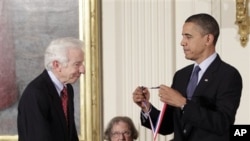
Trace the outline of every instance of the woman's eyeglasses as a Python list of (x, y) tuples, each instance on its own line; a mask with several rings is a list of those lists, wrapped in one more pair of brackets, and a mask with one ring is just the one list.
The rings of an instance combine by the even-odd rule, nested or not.
[(125, 132), (112, 132), (111, 135), (112, 137), (117, 138), (121, 136), (121, 135), (124, 136), (128, 137), (131, 136), (131, 132), (127, 131), (123, 131)]

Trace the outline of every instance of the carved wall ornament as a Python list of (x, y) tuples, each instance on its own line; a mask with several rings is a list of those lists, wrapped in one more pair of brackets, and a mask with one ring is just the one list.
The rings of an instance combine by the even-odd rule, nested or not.
[(250, 32), (248, 31), (250, 30), (249, 27), (250, 24), (249, 23), (248, 4), (249, 0), (236, 0), (236, 22), (235, 22), (238, 26), (238, 32), (240, 36), (240, 41), (242, 46), (245, 47), (248, 41), (248, 36)]

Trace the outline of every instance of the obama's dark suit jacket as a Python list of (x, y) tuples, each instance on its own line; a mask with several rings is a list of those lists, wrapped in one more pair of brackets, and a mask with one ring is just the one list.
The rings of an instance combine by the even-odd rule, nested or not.
[(26, 88), (23, 93), (18, 106), (18, 119), (17, 117), (18, 125), (18, 131), (19, 141), (78, 141), (78, 137), (75, 125), (74, 116), (74, 104), (73, 100), (74, 94), (72, 86), (68, 84), (67, 86), (68, 90), (69, 98), (68, 108), (69, 124), (67, 125), (66, 119), (65, 119), (61, 103), (61, 100), (55, 87), (46, 70), (44, 70), (42, 74), (41, 74), (30, 83)]
[[(242, 79), (240, 74), (235, 68), (224, 62), (220, 58), (218, 54), (216, 58), (210, 65), (200, 80), (193, 95), (192, 100), (188, 100), (183, 110), (183, 111), (179, 108), (172, 107), (168, 105), (159, 133), (166, 135), (167, 134), (174, 133), (174, 141), (229, 141), (230, 125), (234, 125), (235, 117), (240, 102), (242, 87)], [(173, 79), (172, 87), (178, 91), (186, 97), (186, 91), (189, 79), (194, 65), (190, 65), (176, 72)], [(155, 124), (157, 119), (159, 112), (153, 105), (150, 114), (153, 121)], [(149, 121), (141, 114), (141, 124), (149, 128), (150, 128)]]

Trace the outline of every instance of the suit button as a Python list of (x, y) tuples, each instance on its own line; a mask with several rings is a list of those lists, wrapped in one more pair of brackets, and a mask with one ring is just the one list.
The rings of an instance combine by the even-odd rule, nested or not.
[(185, 128), (183, 131), (183, 132), (185, 135), (187, 131), (186, 130)]

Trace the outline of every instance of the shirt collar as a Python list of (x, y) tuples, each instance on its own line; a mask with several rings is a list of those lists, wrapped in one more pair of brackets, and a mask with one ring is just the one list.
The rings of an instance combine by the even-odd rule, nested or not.
[(60, 94), (64, 86), (63, 83), (60, 82), (56, 77), (52, 71), (47, 71), (49, 75), (49, 76), (54, 84), (55, 87), (60, 97)]
[(201, 67), (202, 72), (205, 72), (206, 70), (209, 66), (215, 59), (217, 57), (217, 53), (216, 52), (211, 55), (209, 57), (199, 64), (195, 63), (194, 67), (198, 65), (199, 65), (200, 69)]

